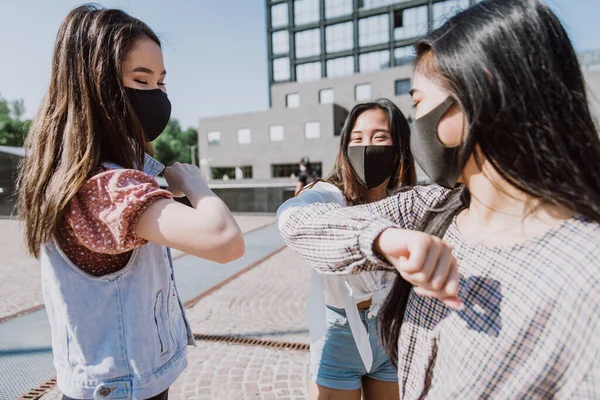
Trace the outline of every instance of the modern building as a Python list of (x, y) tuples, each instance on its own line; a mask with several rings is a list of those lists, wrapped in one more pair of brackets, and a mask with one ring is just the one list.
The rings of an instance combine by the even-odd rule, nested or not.
[[(437, 27), (457, 12), (478, 2), (470, 0), (267, 0), (267, 18), (270, 106), (266, 111), (201, 119), (199, 125), (199, 147), (201, 166), (206, 177), (212, 181), (211, 186), (219, 187), (291, 184), (301, 157), (308, 156), (318, 171), (325, 175), (331, 170), (338, 150), (340, 130), (349, 110), (358, 103), (382, 97), (393, 100), (408, 117), (414, 117), (410, 95), (413, 53), (412, 45), (421, 35)], [(591, 89), (592, 107), (600, 117), (600, 51), (581, 54), (581, 61)], [(425, 178), (419, 170), (418, 178)]]

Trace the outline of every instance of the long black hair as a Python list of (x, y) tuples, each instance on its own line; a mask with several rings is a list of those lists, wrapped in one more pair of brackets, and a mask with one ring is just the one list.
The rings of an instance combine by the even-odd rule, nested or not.
[(388, 190), (393, 191), (402, 186), (413, 186), (416, 182), (416, 172), (410, 146), (410, 127), (404, 115), (394, 103), (387, 99), (379, 99), (374, 101), (356, 105), (350, 112), (344, 123), (341, 133), (339, 149), (333, 170), (326, 181), (338, 187), (342, 192), (348, 205), (356, 205), (365, 203), (365, 195), (368, 190), (359, 183), (350, 165), (348, 154), (348, 148), (352, 132), (357, 120), (364, 112), (372, 110), (380, 110), (386, 114), (390, 128), (394, 149), (397, 156), (393, 173), (388, 184)]
[[(544, 203), (566, 208), (590, 221), (600, 222), (600, 175), (596, 164), (600, 157), (600, 138), (589, 109), (584, 79), (576, 54), (565, 30), (556, 15), (539, 0), (486, 0), (458, 14), (416, 44), (416, 69), (441, 85), (456, 99), (466, 117), (468, 129), (460, 150), (462, 167), (478, 147), (482, 155), (505, 180), (522, 191), (539, 199)], [(382, 338), (393, 362), (398, 363), (397, 346), (407, 298), (407, 284), (398, 278), (380, 314)], [(421, 230), (440, 235), (451, 217), (468, 204), (469, 198), (467, 192), (453, 198), (450, 206), (420, 226)]]

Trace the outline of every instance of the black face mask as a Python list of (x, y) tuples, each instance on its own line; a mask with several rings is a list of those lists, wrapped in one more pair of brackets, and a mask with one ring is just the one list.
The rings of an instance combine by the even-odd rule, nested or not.
[(395, 154), (393, 146), (348, 146), (348, 158), (356, 177), (361, 184), (369, 189), (377, 187), (384, 183), (393, 173)]
[(163, 132), (169, 121), (171, 114), (171, 104), (166, 94), (161, 89), (149, 90), (142, 90), (130, 88), (125, 88), (130, 102), (141, 125), (148, 142), (152, 142)]
[(460, 146), (450, 147), (445, 146), (439, 139), (437, 131), (439, 122), (456, 101), (450, 97), (430, 112), (418, 119), (414, 120), (410, 141), (412, 154), (417, 163), (432, 181), (447, 188), (454, 188), (460, 175), (460, 169), (458, 157)]

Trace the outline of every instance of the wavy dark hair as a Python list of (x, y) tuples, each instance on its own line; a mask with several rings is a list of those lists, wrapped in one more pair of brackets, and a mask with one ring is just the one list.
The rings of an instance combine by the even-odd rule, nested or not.
[(27, 247), (32, 256), (39, 257), (41, 243), (59, 235), (58, 227), (64, 211), (92, 171), (103, 161), (112, 161), (126, 168), (132, 168), (143, 165), (144, 153), (153, 151), (146, 142), (142, 128), (128, 99), (122, 80), (122, 63), (138, 38), (148, 37), (160, 46), (159, 38), (145, 23), (117, 9), (104, 9), (91, 3), (74, 9), (66, 16), (59, 29), (54, 48), (49, 87), (43, 103), (32, 125), (25, 144), (26, 154), (20, 167), (18, 182), (18, 198), (17, 209), (24, 226)]
[[(515, 187), (547, 204), (566, 208), (588, 220), (600, 223), (600, 176), (596, 163), (600, 158), (600, 142), (597, 129), (589, 109), (584, 78), (575, 52), (565, 30), (556, 15), (539, 0), (486, 0), (458, 14), (416, 44), (416, 69), (449, 91), (459, 104), (466, 117), (468, 129), (460, 150), (460, 162), (463, 167), (471, 155), (477, 156), (476, 148), (504, 179)], [(398, 360), (398, 341), (407, 298), (407, 284), (398, 278), (381, 312), (381, 336), (393, 362)], [(449, 220), (461, 209), (468, 206), (468, 192), (452, 197), (450, 203), (417, 228), (442, 237)]]
[(325, 181), (338, 187), (342, 192), (348, 205), (357, 205), (365, 203), (365, 195), (369, 189), (361, 185), (353, 172), (348, 156), (348, 148), (352, 131), (360, 115), (369, 110), (380, 110), (386, 114), (390, 128), (396, 157), (394, 172), (388, 183), (388, 190), (393, 191), (402, 186), (414, 186), (416, 182), (416, 173), (413, 157), (410, 148), (410, 127), (404, 115), (394, 103), (387, 99), (379, 99), (374, 101), (356, 105), (350, 112), (344, 123), (341, 133), (339, 149), (333, 169)]

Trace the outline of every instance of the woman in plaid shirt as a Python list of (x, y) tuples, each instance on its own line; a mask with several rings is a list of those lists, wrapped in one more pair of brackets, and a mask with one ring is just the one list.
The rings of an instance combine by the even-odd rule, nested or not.
[[(600, 158), (600, 139), (589, 109), (584, 81), (575, 52), (563, 27), (549, 8), (537, 0), (486, 0), (459, 14), (416, 44), (417, 59), (412, 95), (417, 111), (410, 143), (415, 159), (436, 185), (403, 191), (378, 202), (349, 208), (323, 203), (287, 209), (280, 217), (280, 230), (287, 244), (324, 273), (345, 274), (377, 269), (395, 269), (399, 275), (380, 315), (382, 339), (399, 369), (400, 396), (407, 399), (542, 398), (600, 398), (599, 291), (600, 287), (600, 175), (595, 164)], [(439, 238), (410, 230), (420, 230), (442, 237), (454, 250), (451, 258), (443, 250), (429, 251)], [(459, 284), (456, 288), (455, 261), (458, 265)]]

